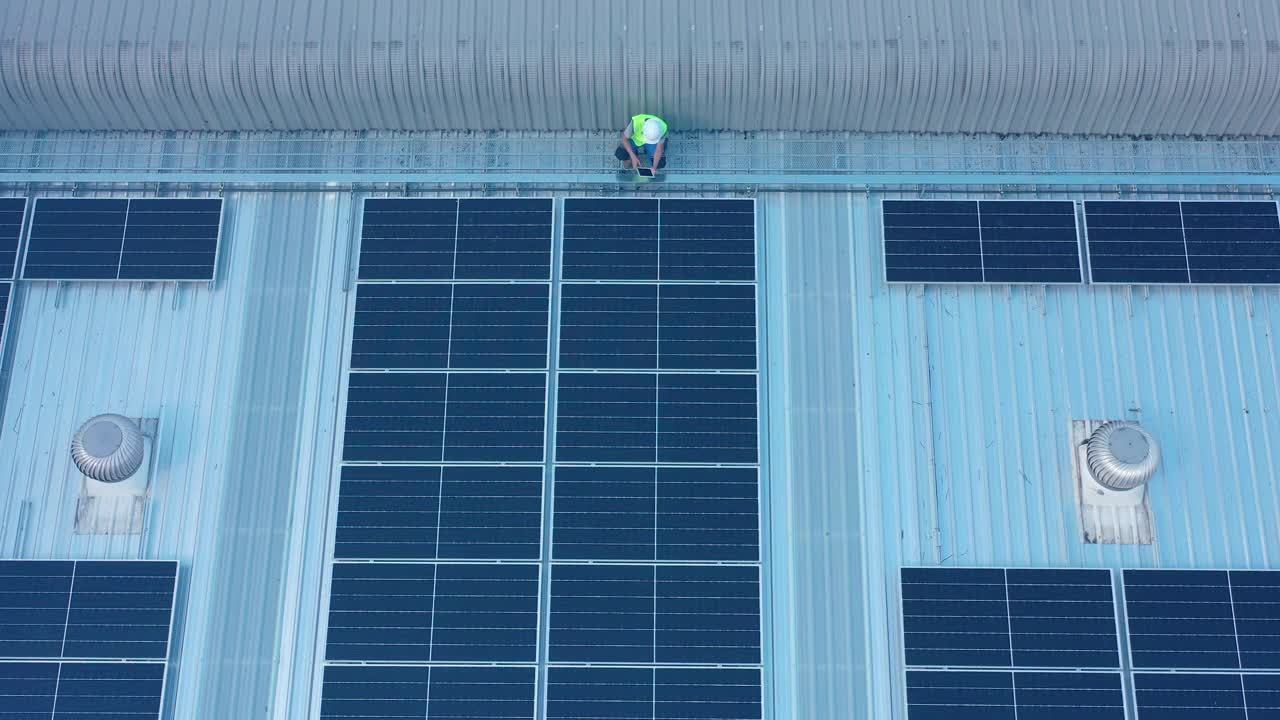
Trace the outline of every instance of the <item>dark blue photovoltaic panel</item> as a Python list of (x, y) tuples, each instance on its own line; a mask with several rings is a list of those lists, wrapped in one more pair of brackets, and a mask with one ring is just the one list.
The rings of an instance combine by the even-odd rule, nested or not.
[(1229, 576), (1231, 585), (1237, 643), (1243, 669), (1257, 669), (1280, 670), (1280, 571), (1267, 571), (1231, 570)]
[(223, 200), (214, 198), (165, 198), (161, 199), (130, 199), (118, 275), (119, 279), (156, 280), (213, 280)]
[(533, 662), (536, 650), (538, 586), (538, 565), (525, 564), (454, 564), (336, 563), (333, 567), (327, 660), (409, 662), (448, 661)]
[(659, 278), (663, 280), (694, 280), (751, 281), (755, 279), (755, 226), (754, 203), (750, 200), (724, 199), (661, 199), (660, 204), (659, 231)]
[(454, 278), (459, 279), (498, 280), (549, 279), (552, 229), (552, 203), (550, 199), (485, 198), (481, 199), (462, 199), (460, 203)]
[(1280, 220), (1275, 202), (1182, 202), (1181, 207), (1191, 279), (1192, 283), (1232, 284), (1280, 284)]
[(40, 663), (24, 662), (0, 662), (0, 718), (7, 720), (51, 720), (57, 690), (57, 681), (60, 664), (55, 662)]
[(61, 657), (74, 565), (72, 561), (0, 561), (0, 657), (28, 657), (57, 658)]
[(546, 386), (546, 374), (537, 373), (351, 373), (349, 381), (344, 461), (423, 462), (536, 462), (542, 460)]
[(553, 667), (548, 669), (547, 700), (547, 720), (652, 720), (654, 712), (654, 668), (562, 667)]
[(320, 711), (321, 720), (401, 720), (405, 718), (425, 718), (429, 693), (429, 668), (425, 666), (380, 666), (328, 666), (324, 668), (322, 699)]
[(553, 556), (559, 560), (656, 560), (657, 521), (656, 516), (656, 467), (638, 467), (596, 466), (592, 467), (558, 467), (555, 471), (554, 489)]
[(1227, 571), (1167, 570), (1129, 570), (1123, 571), (1131, 657), (1136, 668), (1234, 669), (1240, 668), (1236, 639), (1230, 586)]
[(23, 277), (29, 279), (88, 280), (213, 280), (222, 205), (222, 199), (167, 198), (163, 199), (126, 199), (42, 198), (36, 201)]
[(538, 559), (541, 527), (542, 468), (517, 466), (490, 467), (440, 466), (343, 466), (340, 490), (335, 557), (348, 559)]
[(547, 720), (759, 720), (762, 716), (760, 671), (755, 669), (695, 669), (575, 667), (554, 667), (549, 670), (547, 697)]
[(385, 198), (368, 198), (364, 203), (361, 246), (358, 276), (360, 280), (397, 279), (449, 279), (453, 278), (459, 206), (457, 199)]
[(539, 591), (539, 566), (529, 564), (440, 564), (436, 571), (434, 618), (432, 633), (432, 661), (536, 662)]
[(907, 670), (908, 720), (1075, 720), (1085, 715), (1102, 720), (1126, 720), (1120, 673), (1079, 672), (935, 671)]
[(1014, 569), (1006, 570), (1013, 653), (1013, 666), (1018, 667), (1064, 667), (1119, 668), (1119, 661), (1115, 608), (1110, 570)]
[(705, 375), (659, 375), (658, 382), (658, 461), (665, 463), (756, 463), (758, 458), (756, 376), (727, 374)]
[(686, 285), (664, 284), (659, 286), (658, 337), (659, 368), (666, 369), (754, 370), (756, 366), (755, 285)]
[(407, 661), (426, 662), (431, 659), (431, 634), (434, 600), (435, 564), (335, 563), (333, 569), (326, 655), (327, 660)]
[(326, 666), (320, 716), (324, 720), (403, 720), (407, 718), (446, 718), (452, 720), (534, 720), (535, 669), (531, 667), (400, 666), (383, 665), (379, 666)]
[(556, 460), (562, 462), (654, 462), (656, 449), (657, 378), (651, 374), (620, 374), (560, 373), (558, 380), (556, 435)]
[(176, 563), (148, 561), (76, 561), (63, 655), (68, 658), (115, 658), (166, 659), (177, 570)]
[(81, 279), (114, 280), (118, 275), (128, 207), (127, 199), (83, 199), (41, 198), (36, 201), (22, 277), (29, 279)]
[(1246, 713), (1242, 677), (1238, 674), (1134, 673), (1135, 694), (1139, 720), (1253, 720), (1254, 716)]
[[(12, 283), (6, 282), (0, 282), (0, 340), (4, 340), (4, 332), (8, 315), (9, 304), (11, 293)], [(4, 347), (0, 344), (0, 348)]]
[(420, 462), (440, 462), (443, 458), (446, 373), (364, 373), (352, 372), (349, 377), (343, 459), (347, 461)]
[(21, 234), (26, 203), (26, 198), (0, 198), (0, 279), (9, 279), (14, 278), (17, 255)]
[(1263, 675), (1255, 674), (1244, 674), (1243, 679), (1245, 694), (1245, 702), (1249, 712), (1249, 720), (1280, 720), (1280, 675), (1272, 674)]
[(543, 459), (547, 375), (543, 373), (450, 373), (447, 394), (444, 458), (445, 462), (537, 462)]
[(351, 360), (353, 369), (425, 369), (546, 368), (549, 303), (547, 284), (504, 284), (359, 284)]
[(52, 720), (159, 720), (165, 665), (161, 663), (62, 663), (57, 684), (56, 711)]
[(167, 657), (169, 630), (175, 588), (177, 567), (175, 562), (151, 561), (0, 561), (0, 657), (60, 658), (161, 659)]
[(1092, 282), (1148, 284), (1186, 283), (1190, 281), (1180, 206), (1177, 202), (1123, 201), (1085, 201), (1085, 217)]
[(455, 667), (446, 666), (430, 668), (430, 699), (426, 717), (444, 720), (535, 720), (536, 669), (532, 667)]
[(656, 280), (658, 276), (658, 201), (651, 199), (586, 199), (572, 198), (564, 200), (563, 255), (562, 276), (567, 280)]
[(922, 666), (1119, 668), (1118, 641), (1110, 574), (1108, 570), (902, 568), (904, 640), (908, 665)]
[(983, 281), (981, 245), (977, 202), (966, 200), (934, 201), (885, 200), (883, 204), (884, 246), (887, 282), (945, 283), (979, 283)]
[(758, 495), (757, 472), (754, 468), (719, 468), (561, 467), (556, 470), (553, 553), (560, 560), (611, 560), (756, 561), (758, 557)]
[(762, 705), (761, 672), (756, 669), (671, 669), (657, 668), (655, 672), (655, 699), (654, 720), (759, 720), (763, 717)]
[(675, 566), (657, 566), (656, 598), (656, 662), (661, 663), (727, 663), (760, 664), (760, 605), (759, 568), (754, 566)]
[(1081, 283), (1081, 263), (1074, 202), (1068, 201), (984, 201), (979, 201), (982, 253), (983, 281), (989, 283)]
[(1007, 601), (1003, 569), (901, 568), (901, 579), (904, 640), (906, 664), (918, 666), (980, 666), (1007, 667), (1012, 665)]
[(561, 368), (632, 369), (654, 369), (657, 365), (658, 337), (658, 286), (650, 284), (563, 284), (561, 295), (559, 352)]
[(586, 565), (554, 565), (552, 573), (550, 619), (550, 662), (654, 663), (655, 614), (655, 566)]
[(451, 367), (455, 369), (485, 369), (489, 368), (526, 369), (547, 368), (548, 347), (549, 289), (548, 284), (456, 284), (454, 288), (450, 350)]
[(448, 368), (453, 287), (449, 284), (358, 284), (351, 356), (351, 368), (356, 369), (419, 369)]
[(907, 692), (908, 720), (1017, 720), (1012, 673), (1007, 671), (960, 672), (907, 670)]

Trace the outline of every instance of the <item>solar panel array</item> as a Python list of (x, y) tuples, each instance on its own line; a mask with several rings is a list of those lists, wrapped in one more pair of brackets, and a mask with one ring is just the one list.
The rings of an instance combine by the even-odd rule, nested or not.
[(552, 201), (524, 199), (371, 199), (365, 201), (350, 367), (321, 714), (323, 718), (386, 717), (533, 718), (536, 696), (551, 285)]
[(1081, 283), (1081, 260), (1074, 203), (1067, 201), (915, 200), (884, 200), (882, 208), (886, 278), (890, 282), (933, 283)]
[[(749, 200), (565, 200), (560, 282), (552, 282), (552, 201), (524, 199), (369, 199), (365, 205), (348, 388), (321, 717), (533, 718), (540, 706), (553, 718), (663, 718), (755, 720), (761, 717), (756, 314), (754, 208)], [(546, 455), (548, 398), (555, 398), (554, 456)], [(544, 470), (553, 472), (552, 499), (544, 494)], [(542, 517), (546, 500), (554, 501), (554, 519)]]
[(1085, 211), (1093, 282), (1148, 284), (1280, 284), (1280, 219), (1275, 202), (1085, 201)]
[(1135, 691), (1140, 717), (1192, 717), (1216, 720), (1280, 717), (1280, 572), (1259, 570), (1163, 570), (1127, 569), (1123, 575), (1131, 663), (1135, 671)]
[(1131, 673), (1138, 720), (1177, 719), (1239, 720), (1280, 717), (1280, 572), (1256, 570), (1123, 570), (1124, 612), (1129, 659), (1123, 672), (1102, 672), (1120, 668), (1115, 603), (1110, 570), (902, 568), (901, 573), (904, 651), (907, 668), (907, 701), (911, 720), (970, 718), (1066, 718), (1079, 716), (1074, 708), (1088, 708), (1090, 716), (1125, 718), (1123, 675)]
[[(926, 200), (884, 200), (882, 208), (886, 278), (889, 282), (930, 283), (1078, 283), (1083, 280), (1074, 201)], [(1110, 201), (1088, 200), (1083, 202), (1091, 282), (1099, 283), (1155, 284), (1280, 284), (1280, 216), (1275, 202)]]
[(160, 714), (177, 576), (176, 561), (50, 561), (0, 560), (0, 675), (0, 717), (73, 719), (94, 717), (159, 718)]
[(564, 205), (563, 281), (560, 300), (546, 717), (552, 720), (658, 718), (738, 720), (761, 719), (758, 404), (754, 206), (745, 200), (568, 199)]

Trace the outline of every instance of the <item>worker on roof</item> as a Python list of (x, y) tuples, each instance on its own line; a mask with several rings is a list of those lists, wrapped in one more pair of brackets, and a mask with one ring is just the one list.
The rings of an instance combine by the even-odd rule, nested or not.
[(656, 176), (658, 170), (666, 165), (666, 160), (664, 156), (667, 144), (666, 137), (668, 127), (665, 121), (654, 115), (638, 114), (633, 116), (622, 133), (620, 145), (615, 152), (615, 157), (627, 167), (632, 167), (638, 170), (642, 167), (642, 158), (647, 158)]

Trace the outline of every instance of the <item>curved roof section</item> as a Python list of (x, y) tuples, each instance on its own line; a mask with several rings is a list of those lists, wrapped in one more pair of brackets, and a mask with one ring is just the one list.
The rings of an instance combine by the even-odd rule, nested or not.
[(8, 0), (0, 5), (0, 129), (149, 130), (596, 129), (620, 127), (632, 111), (661, 113), (678, 128), (1102, 134), (1280, 135), (1280, 5), (1271, 0), (1196, 2), (1081, 0), (1067, 2), (916, 0), (555, 0), (365, 0)]

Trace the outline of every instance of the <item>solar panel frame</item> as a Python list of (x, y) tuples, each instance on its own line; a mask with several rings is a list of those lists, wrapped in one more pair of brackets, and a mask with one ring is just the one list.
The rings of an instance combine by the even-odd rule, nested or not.
[[(898, 617), (903, 625), (898, 635), (899, 649), (904, 660), (904, 667), (917, 669), (970, 670), (1059, 671), (1076, 669), (1101, 672), (1121, 669), (1121, 650), (1120, 635), (1122, 627), (1119, 617), (1120, 607), (1120, 598), (1116, 593), (1116, 579), (1114, 570), (1107, 568), (1039, 567), (1034, 568), (978, 566), (903, 565), (898, 568)], [(1082, 572), (1107, 573), (1111, 595), (1113, 630), (1116, 645), (1114, 649), (1115, 665), (1021, 665), (1016, 662), (1017, 651), (1014, 645), (1013, 621), (1014, 617), (1008, 593), (1007, 571)], [(1005, 664), (971, 664), (960, 662), (929, 664), (912, 663), (909, 659), (905, 599), (902, 589), (904, 572), (910, 570), (942, 570), (1000, 572), (1005, 578), (1005, 612), (1009, 662)]]
[[(191, 197), (168, 197), (86, 198), (58, 197), (36, 198), (32, 205), (31, 218), (27, 225), (27, 249), (21, 266), (20, 279), (40, 281), (95, 282), (139, 282), (216, 283), (221, 256), (223, 231), (226, 218), (226, 203), (223, 197)], [(214, 248), (209, 277), (174, 277), (152, 276), (126, 277), (122, 274), (126, 266), (124, 259), (128, 237), (128, 222), (133, 200), (146, 201), (180, 201), (189, 200), (214, 201), (219, 202), (217, 231), (213, 239)], [(53, 201), (83, 200), (96, 201), (119, 201), (125, 203), (123, 224), (121, 228), (120, 247), (115, 253), (117, 257), (115, 273), (111, 276), (91, 277), (76, 277), (49, 275), (28, 275), (32, 253), (42, 251), (32, 248), (33, 236), (39, 214), (41, 201)]]
[(1274, 268), (1245, 268), (1233, 270), (1239, 272), (1266, 272), (1275, 279), (1241, 279), (1233, 281), (1219, 280), (1197, 280), (1197, 273), (1228, 272), (1234, 271), (1218, 268), (1197, 267), (1196, 259), (1211, 256), (1197, 251), (1195, 244), (1207, 241), (1191, 237), (1191, 233), (1195, 231), (1209, 230), (1209, 228), (1188, 227), (1187, 218), (1200, 216), (1188, 214), (1188, 206), (1209, 206), (1229, 204), (1242, 205), (1271, 205), (1272, 215), (1266, 216), (1277, 221), (1275, 227), (1259, 228), (1272, 231), (1276, 238), (1274, 242), (1278, 252), (1271, 256), (1280, 260), (1280, 201), (1238, 200), (1219, 200), (1186, 200), (1180, 201), (1183, 224), (1183, 232), (1187, 253), (1189, 280), (1190, 284), (1200, 286), (1271, 286), (1280, 285), (1280, 261), (1276, 262)]
[[(880, 247), (882, 266), (881, 278), (886, 284), (893, 285), (998, 285), (1050, 286), (1057, 285), (1069, 286), (1082, 284), (1086, 275), (1085, 255), (1081, 225), (1076, 201), (1049, 198), (1041, 199), (950, 198), (929, 199), (907, 198), (881, 198), (879, 211), (881, 240)], [(982, 203), (999, 204), (1026, 203), (1069, 203), (1073, 206), (1072, 220), (1076, 244), (1077, 278), (1073, 280), (986, 280), (988, 254), (985, 249), (983, 230)], [(888, 227), (885, 219), (885, 202), (973, 203), (975, 213), (978, 267), (978, 279), (922, 279), (900, 280), (889, 279), (890, 269), (888, 259)], [(1002, 257), (993, 253), (989, 257)]]
[[(1088, 255), (1089, 267), (1089, 283), (1099, 285), (1124, 286), (1144, 285), (1149, 286), (1184, 286), (1215, 287), (1272, 286), (1280, 284), (1280, 280), (1263, 282), (1242, 281), (1236, 282), (1210, 282), (1198, 281), (1193, 277), (1194, 270), (1191, 261), (1192, 255), (1187, 234), (1185, 215), (1182, 206), (1187, 203), (1202, 204), (1221, 204), (1252, 203), (1271, 204), (1276, 210), (1278, 219), (1280, 216), (1280, 201), (1268, 200), (1239, 200), (1219, 199), (1197, 200), (1134, 200), (1119, 201), (1089, 200), (1082, 201), (1084, 221), (1082, 231), (1085, 241), (1085, 251)], [(1149, 281), (1134, 281), (1100, 280), (1094, 278), (1093, 255), (1089, 240), (1089, 219), (1088, 206), (1090, 202), (1161, 203), (1173, 203), (1178, 205), (1183, 249), (1182, 257), (1184, 261), (1185, 280)]]
[[(1123, 673), (1118, 670), (1057, 671), (1008, 669), (919, 669), (907, 668), (902, 686), (902, 706), (906, 711), (908, 720), (968, 720), (979, 717), (988, 720), (1074, 720), (1080, 716), (1080, 704), (1073, 702), (1060, 702), (1054, 705), (1024, 704), (1018, 692), (1033, 690), (1037, 693), (1061, 691), (1079, 691), (1096, 697), (1100, 693), (1111, 694), (1112, 705), (1090, 705), (1091, 716), (1104, 720), (1128, 720)], [(913, 703), (912, 690), (929, 689), (936, 686), (913, 684), (912, 680), (923, 680), (927, 677), (934, 679), (951, 678), (990, 682), (1008, 681), (1002, 687), (959, 686), (970, 695), (963, 700), (932, 706), (936, 710), (925, 712), (915, 710), (921, 703)], [(1082, 688), (1032, 687), (1019, 683), (1034, 683), (1037, 679), (1050, 685), (1086, 677), (1115, 680), (1112, 687), (1101, 687), (1105, 682)], [(1002, 703), (984, 703), (975, 694), (984, 690), (997, 695), (1007, 692)], [(1104, 717), (1098, 711), (1102, 706), (1114, 709)], [(1007, 713), (995, 713), (994, 708), (1008, 709)]]
[(2, 357), (9, 331), (13, 303), (14, 287), (14, 283), (9, 281), (0, 281), (0, 357)]

